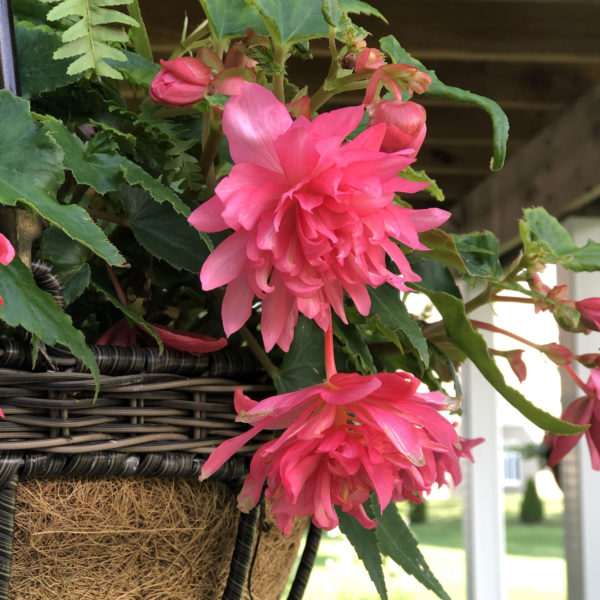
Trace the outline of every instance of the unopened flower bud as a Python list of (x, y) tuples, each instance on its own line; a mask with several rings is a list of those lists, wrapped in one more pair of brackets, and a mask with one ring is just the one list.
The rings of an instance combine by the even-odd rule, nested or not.
[(383, 66), (384, 62), (384, 58), (382, 52), (377, 49), (367, 47), (362, 50), (357, 57), (354, 69), (357, 74), (366, 73), (374, 71)]
[(370, 116), (368, 121), (369, 127), (378, 123), (386, 123), (387, 129), (381, 147), (383, 152), (394, 152), (407, 149), (413, 149), (412, 157), (416, 155), (422, 144), (426, 134), (426, 112), (424, 107), (419, 104), (409, 101), (405, 102), (394, 100), (381, 100), (367, 107)]
[(203, 99), (212, 80), (212, 74), (210, 69), (205, 63), (198, 59), (190, 57), (181, 57), (172, 61), (160, 60), (162, 69), (152, 81), (149, 92), (154, 101), (169, 106), (190, 106)]
[(596, 331), (600, 331), (600, 298), (594, 297), (575, 302), (575, 309), (581, 314), (581, 323), (588, 329)]
[(547, 355), (552, 361), (558, 365), (566, 365), (570, 363), (574, 357), (571, 351), (567, 348), (557, 343), (551, 343), (543, 345), (537, 346), (537, 349)]

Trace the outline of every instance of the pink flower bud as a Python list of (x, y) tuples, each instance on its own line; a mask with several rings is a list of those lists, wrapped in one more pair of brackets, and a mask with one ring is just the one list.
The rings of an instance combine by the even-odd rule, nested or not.
[(568, 365), (574, 357), (571, 351), (566, 347), (556, 343), (550, 343), (543, 345), (537, 346), (537, 349), (547, 355), (552, 361), (558, 365)]
[(0, 263), (4, 265), (8, 265), (13, 259), (15, 255), (15, 251), (12, 245), (8, 239), (4, 235), (0, 233)]
[(581, 315), (581, 323), (588, 329), (596, 331), (600, 331), (600, 298), (594, 297), (575, 302), (575, 308)]
[(388, 126), (380, 149), (385, 152), (394, 152), (407, 149), (413, 149), (412, 157), (416, 155), (422, 144), (426, 134), (426, 112), (423, 106), (409, 101), (405, 102), (394, 100), (381, 100), (367, 107), (370, 116), (368, 122), (369, 126), (384, 122)]
[(157, 102), (169, 106), (187, 106), (192, 105), (204, 98), (208, 88), (212, 81), (212, 74), (210, 69), (205, 63), (198, 59), (190, 57), (183, 57), (170, 61), (160, 60), (162, 69), (152, 81), (149, 92), (152, 99)]
[(380, 50), (366, 47), (362, 50), (358, 56), (354, 68), (355, 72), (360, 74), (374, 71), (383, 66), (384, 62), (384, 58), (382, 53)]

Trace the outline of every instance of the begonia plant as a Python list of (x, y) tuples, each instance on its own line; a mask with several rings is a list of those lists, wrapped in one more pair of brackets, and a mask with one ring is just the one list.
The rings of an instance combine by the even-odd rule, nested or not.
[[(294, 516), (308, 516), (324, 530), (339, 526), (355, 546), (382, 598), (388, 597), (381, 563), (387, 555), (443, 599), (449, 597), (426, 565), (397, 508), (399, 502), (421, 503), (433, 487), (461, 481), (460, 459), (483, 440), (463, 438), (458, 428), (461, 394), (457, 369), (468, 358), (507, 401), (549, 434), (551, 465), (559, 461), (586, 430), (595, 468), (599, 468), (597, 423), (600, 355), (576, 356), (555, 342), (537, 346), (585, 391), (559, 419), (534, 405), (506, 382), (496, 361), (507, 361), (521, 380), (527, 376), (521, 350), (494, 351), (478, 331), (489, 329), (532, 345), (514, 333), (469, 317), (471, 311), (493, 301), (529, 302), (539, 310), (551, 311), (562, 328), (581, 333), (598, 328), (600, 298), (566, 299), (567, 289), (546, 287), (539, 274), (547, 263), (578, 271), (598, 270), (598, 243), (577, 247), (559, 223), (542, 208), (527, 209), (515, 227), (522, 237), (522, 252), (508, 265), (500, 260), (498, 238), (490, 231), (450, 235), (441, 228), (453, 215), (439, 206), (444, 192), (423, 172), (413, 168), (426, 135), (426, 110), (418, 98), (430, 96), (474, 104), (490, 114), (493, 170), (503, 166), (508, 129), (506, 116), (494, 101), (448, 85), (406, 52), (392, 34), (377, 41), (352, 20), (364, 13), (384, 18), (376, 9), (359, 0), (200, 0), (207, 20), (184, 25), (181, 41), (166, 60), (156, 61), (146, 32), (139, 0), (13, 0), (18, 82), (0, 92), (0, 331), (3, 337), (23, 336), (33, 345), (65, 345), (98, 378), (100, 374), (88, 344), (164, 346), (193, 353), (212, 352), (227, 345), (247, 347), (255, 353), (275, 393), (258, 402), (238, 390), (232, 402), (247, 431), (222, 443), (205, 462), (202, 478), (208, 477), (260, 432), (273, 431), (273, 437), (256, 450), (238, 504), (246, 512), (266, 497), (283, 533), (289, 533)], [(311, 47), (322, 38), (330, 51), (330, 67), (324, 80), (299, 87), (288, 71), (288, 59), (311, 60)], [(37, 287), (29, 267), (33, 257), (47, 261), (64, 286), (64, 312)], [(414, 295), (425, 297), (441, 317), (409, 313), (405, 300)], [(332, 109), (328, 104), (338, 93), (364, 91), (363, 103)], [(424, 189), (432, 194), (430, 208), (412, 208), (411, 195)], [(572, 367), (577, 361), (593, 369), (585, 385)], [(466, 301), (456, 283), (460, 280), (476, 289)]]

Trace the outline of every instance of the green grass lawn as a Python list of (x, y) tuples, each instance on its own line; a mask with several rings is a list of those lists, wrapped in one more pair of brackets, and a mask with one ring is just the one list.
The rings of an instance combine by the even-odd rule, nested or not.
[[(562, 600), (565, 596), (565, 571), (562, 523), (562, 500), (544, 500), (545, 518), (542, 524), (524, 525), (518, 520), (520, 495), (506, 497), (506, 523), (507, 545), (506, 571), (509, 600)], [(465, 600), (465, 558), (462, 546), (462, 503), (460, 498), (428, 502), (428, 519), (426, 523), (413, 525), (414, 532), (420, 542), (422, 551), (430, 566), (453, 600)], [(362, 565), (343, 536), (324, 533), (318, 558), (305, 596), (305, 600), (378, 600), (377, 595)], [(386, 578), (390, 600), (433, 600), (437, 598), (390, 561), (386, 566)]]

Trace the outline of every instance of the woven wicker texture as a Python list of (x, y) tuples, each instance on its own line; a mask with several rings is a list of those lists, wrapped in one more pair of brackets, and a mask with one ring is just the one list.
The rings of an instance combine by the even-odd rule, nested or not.
[[(72, 371), (24, 371), (0, 367), (0, 404), (6, 416), (0, 423), (0, 450), (39, 450), (56, 453), (73, 453), (121, 450), (129, 452), (163, 452), (177, 450), (207, 455), (222, 441), (245, 430), (246, 426), (234, 423), (236, 414), (232, 402), (234, 390), (241, 385), (225, 376), (243, 380), (251, 374), (256, 380), (256, 365), (243, 353), (237, 353), (229, 350), (198, 357), (170, 352), (160, 356), (152, 349), (93, 347), (103, 372), (130, 372), (124, 375), (102, 375), (100, 396), (94, 401), (94, 382), (89, 374)], [(0, 365), (20, 365), (25, 354), (22, 347), (6, 340), (0, 340)], [(54, 350), (50, 358), (53, 365), (67, 370), (77, 367), (75, 359)], [(273, 391), (266, 385), (247, 384), (243, 389), (258, 400)], [(190, 377), (179, 374), (186, 371), (201, 372), (202, 377)], [(159, 366), (167, 372), (153, 372)], [(255, 446), (247, 447), (246, 452), (251, 453)]]

